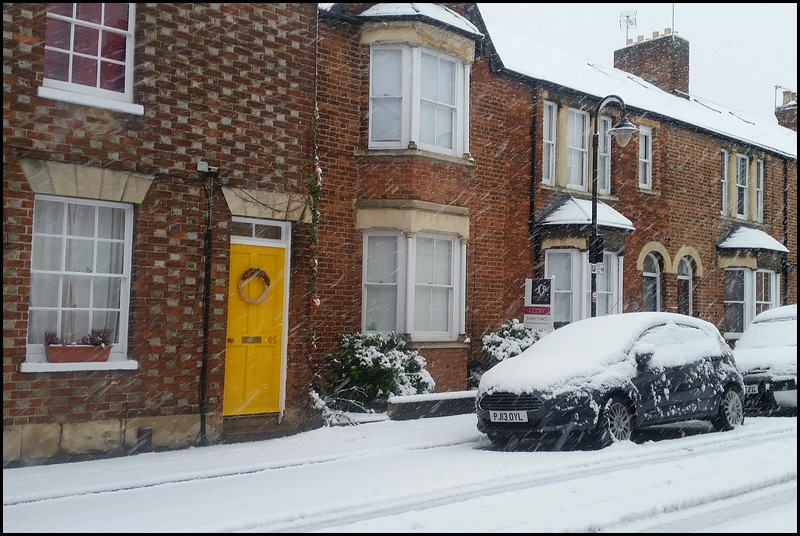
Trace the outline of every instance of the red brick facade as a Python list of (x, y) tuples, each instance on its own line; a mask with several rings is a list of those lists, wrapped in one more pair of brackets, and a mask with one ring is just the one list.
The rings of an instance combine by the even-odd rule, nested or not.
[[(421, 151), (368, 151), (369, 46), (361, 42), (362, 23), (350, 18), (318, 18), (315, 4), (137, 4), (134, 103), (144, 105), (143, 116), (38, 97), (43, 74), (45, 4), (5, 3), (4, 8), (4, 238), (4, 461), (63, 454), (71, 424), (108, 423), (102, 434), (121, 429), (122, 439), (109, 438), (106, 450), (130, 449), (141, 426), (187, 428), (184, 438), (162, 440), (163, 447), (218, 440), (232, 422), (222, 418), (228, 291), (231, 211), (222, 190), (225, 186), (306, 197), (305, 174), (317, 155), (322, 173), (318, 243), (312, 240), (313, 225), (304, 220), (292, 220), (284, 414), (236, 423), (238, 431), (287, 433), (308, 427), (314, 418), (307, 391), (340, 333), (358, 333), (362, 325), (363, 230), (357, 228), (356, 202), (410, 200), (469, 211), (469, 230), (466, 245), (464, 332), (456, 342), (409, 341), (426, 359), (438, 392), (466, 389), (469, 363), (483, 361), (481, 336), (496, 330), (505, 319), (522, 318), (525, 278), (544, 277), (544, 249), (533, 219), (566, 189), (541, 184), (541, 119), (543, 99), (592, 110), (596, 103), (541, 82), (526, 83), (496, 74), (479, 46), (470, 70), (469, 158), (444, 158)], [(139, 364), (135, 370), (97, 370), (24, 373), (29, 300), (34, 191), (21, 163), (24, 159), (74, 164), (148, 176), (151, 185), (135, 209), (128, 355)], [(613, 149), (613, 192), (600, 198), (634, 223), (635, 231), (618, 238), (623, 262), (622, 311), (635, 311), (642, 303), (640, 255), (657, 243), (673, 263), (687, 250), (697, 254), (694, 314), (723, 327), (723, 273), (716, 241), (736, 219), (720, 215), (720, 149), (750, 154), (765, 161), (765, 213), (760, 228), (790, 249), (782, 274), (783, 302), (797, 302), (797, 158), (778, 155), (637, 110), (628, 110), (630, 120), (653, 128), (653, 186), (648, 192), (637, 187), (638, 144)], [(207, 196), (199, 160), (219, 168), (211, 199), (211, 275), (207, 307), (204, 301)], [(677, 279), (668, 272), (663, 281), (663, 310), (677, 310)], [(446, 4), (469, 20), (467, 4)], [(321, 304), (311, 307), (312, 283)], [(207, 437), (195, 434), (198, 418)], [(55, 451), (30, 447), (55, 443)]]
[[(136, 9), (136, 60), (134, 102), (145, 106), (143, 116), (50, 100), (36, 95), (42, 79), (46, 4), (8, 3), (4, 5), (5, 84), (9, 87), (4, 97), (4, 400), (3, 404), (4, 448), (22, 442), (23, 452), (35, 434), (49, 434), (47, 425), (95, 421), (125, 423), (137, 418), (193, 417), (193, 427), (199, 414), (220, 415), (223, 389), (229, 246), (227, 224), (232, 218), (218, 187), (225, 185), (306, 195), (301, 169), (313, 165), (313, 150), (309, 143), (314, 115), (314, 89), (316, 4), (137, 4)], [(34, 193), (20, 166), (20, 158), (69, 163), (148, 175), (153, 181), (135, 212), (128, 354), (139, 363), (138, 370), (20, 373), (20, 364), (25, 361)], [(297, 222), (293, 234), (288, 355), (287, 407), (295, 411), (283, 421), (288, 430), (303, 425), (309, 416), (308, 391), (311, 375), (306, 359), (310, 342), (309, 267), (310, 257), (308, 224)], [(212, 200), (212, 253), (208, 334), (204, 334), (204, 244), (208, 204), (202, 178), (195, 169), (202, 160), (220, 169)], [(200, 401), (201, 372), (205, 371), (205, 409)], [(125, 432), (124, 447), (129, 447), (133, 430)], [(43, 449), (28, 454), (35, 457), (52, 453)], [(109, 450), (121, 445), (112, 437)]]

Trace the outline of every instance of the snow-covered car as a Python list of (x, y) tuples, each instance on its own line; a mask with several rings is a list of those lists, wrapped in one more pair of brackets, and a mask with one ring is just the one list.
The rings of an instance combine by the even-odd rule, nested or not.
[(744, 423), (744, 383), (734, 361), (733, 351), (713, 324), (691, 316), (662, 312), (635, 312), (585, 319), (563, 326), (548, 334), (517, 356), (504, 360), (485, 372), (481, 378), (476, 399), (477, 428), (499, 447), (522, 439), (551, 443), (558, 449), (579, 443), (603, 447), (615, 442), (629, 440), (636, 428), (689, 420), (709, 420), (717, 430), (729, 430)]
[(745, 387), (745, 408), (761, 411), (797, 409), (797, 303), (770, 309), (758, 314), (744, 332), (734, 348), (736, 364), (743, 376)]

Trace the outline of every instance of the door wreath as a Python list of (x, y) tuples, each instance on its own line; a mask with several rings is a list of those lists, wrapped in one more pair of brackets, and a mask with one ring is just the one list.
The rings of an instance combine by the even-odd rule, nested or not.
[[(242, 275), (238, 287), (239, 294), (244, 301), (251, 304), (260, 304), (267, 298), (270, 288), (270, 279), (264, 270), (256, 268), (248, 268)], [(246, 285), (251, 281), (256, 278), (260, 279), (264, 285), (264, 289), (259, 297), (254, 299), (249, 297), (245, 291)]]

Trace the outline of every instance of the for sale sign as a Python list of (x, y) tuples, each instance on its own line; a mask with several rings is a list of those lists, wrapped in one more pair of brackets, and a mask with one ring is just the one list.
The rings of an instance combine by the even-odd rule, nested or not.
[(525, 286), (525, 300), (523, 324), (529, 328), (546, 331), (553, 331), (552, 279), (538, 278), (536, 279), (526, 279)]

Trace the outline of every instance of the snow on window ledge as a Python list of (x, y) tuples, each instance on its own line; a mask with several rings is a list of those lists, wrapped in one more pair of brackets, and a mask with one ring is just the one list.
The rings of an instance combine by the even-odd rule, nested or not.
[(24, 362), (20, 364), (20, 373), (60, 372), (80, 371), (125, 370), (138, 370), (138, 362), (134, 360), (125, 359), (123, 360), (111, 360), (103, 362), (58, 363), (40, 362)]
[(92, 96), (53, 88), (43, 87), (38, 87), (38, 97), (40, 97), (67, 102), (75, 104), (91, 106), (113, 110), (138, 115), (144, 115), (144, 107), (140, 105)]

